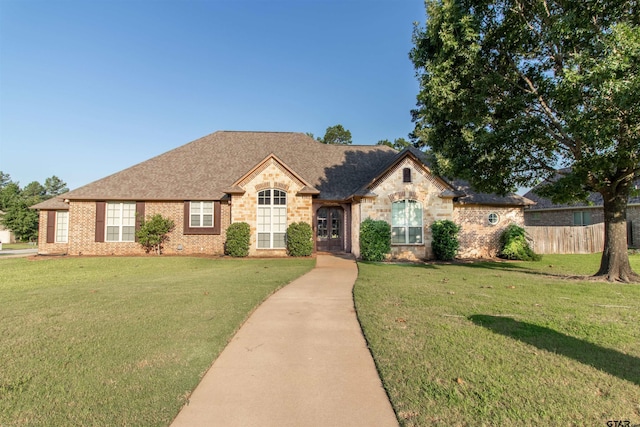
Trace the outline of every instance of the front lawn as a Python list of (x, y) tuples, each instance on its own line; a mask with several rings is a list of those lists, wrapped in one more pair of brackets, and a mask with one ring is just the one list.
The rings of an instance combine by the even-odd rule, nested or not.
[[(546, 256), (539, 262), (488, 262), (464, 264), (395, 265), (360, 263), (358, 279), (354, 291), (358, 315), (383, 381), (402, 426), (446, 425), (469, 426), (607, 425), (607, 421), (629, 420), (631, 425), (640, 422), (640, 285), (618, 284), (567, 279), (565, 275), (592, 274), (599, 266), (599, 254), (592, 255)], [(640, 255), (633, 255), (631, 260), (633, 268), (640, 272)]]
[(80, 258), (76, 257), (41, 260), (6, 259), (0, 262), (0, 426), (40, 425), (53, 426), (89, 425), (100, 426), (168, 426), (204, 373), (253, 309), (275, 290), (311, 269), (316, 261), (312, 259), (215, 259), (176, 257), (105, 258)]

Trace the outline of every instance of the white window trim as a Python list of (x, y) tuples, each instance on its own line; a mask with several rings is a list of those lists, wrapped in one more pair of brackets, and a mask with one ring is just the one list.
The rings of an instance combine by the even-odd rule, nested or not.
[[(407, 202), (411, 201), (416, 203), (420, 206), (421, 214), (420, 231), (421, 229), (421, 242), (415, 243), (409, 243), (409, 228), (419, 228), (409, 226), (406, 217), (404, 224), (406, 225), (398, 226), (394, 226), (393, 221), (393, 216), (391, 219), (391, 229), (393, 233), (393, 228), (405, 228), (405, 242), (403, 243), (391, 242), (392, 246), (419, 246), (424, 245), (424, 208), (423, 204), (419, 201), (414, 199), (401, 199), (399, 200), (395, 200), (392, 204), (392, 213), (393, 211), (393, 204), (399, 202)], [(405, 217), (407, 210), (405, 206)]]
[[(56, 211), (55, 221), (55, 243), (68, 243), (69, 219), (69, 211)], [(64, 228), (64, 233), (60, 233), (60, 218), (64, 218), (65, 227)]]
[[(189, 228), (213, 228), (215, 224), (215, 205), (213, 201), (191, 201), (189, 205)], [(203, 225), (195, 226), (192, 223), (192, 216), (195, 214), (192, 214), (192, 208), (194, 203), (199, 203), (200, 207), (200, 213), (198, 214), (200, 218), (200, 224), (204, 224), (204, 216), (205, 218), (204, 209), (204, 203), (211, 203), (212, 209), (211, 217), (212, 217), (211, 225), (207, 226)]]
[[(275, 249), (277, 250), (286, 249), (286, 244), (282, 247), (274, 247), (274, 234), (280, 234), (280, 232), (276, 233), (273, 232), (274, 224), (274, 214), (275, 208), (284, 208), (285, 212), (285, 231), (288, 223), (288, 214), (287, 210), (288, 202), (288, 194), (285, 190), (270, 188), (272, 189), (265, 189), (258, 192), (255, 199), (258, 201), (260, 197), (260, 193), (264, 191), (270, 191), (269, 204), (264, 204), (262, 205), (258, 202), (256, 210), (256, 227), (259, 227), (258, 221), (259, 217), (260, 208), (269, 208), (269, 232), (259, 231), (256, 232), (256, 248), (260, 250), (270, 250)], [(285, 197), (285, 204), (274, 205), (275, 190), (284, 193)], [(269, 233), (269, 247), (260, 247), (259, 234), (266, 234)]]
[[(123, 229), (125, 226), (123, 225), (124, 209), (124, 205), (133, 205), (134, 217), (134, 229), (135, 227), (135, 222), (136, 202), (107, 202), (105, 206), (105, 242), (135, 242), (135, 232), (133, 240), (123, 240)], [(108, 227), (116, 227), (116, 225), (109, 225), (109, 205), (119, 205), (119, 224), (117, 225), (118, 229), (118, 240), (109, 240)]]

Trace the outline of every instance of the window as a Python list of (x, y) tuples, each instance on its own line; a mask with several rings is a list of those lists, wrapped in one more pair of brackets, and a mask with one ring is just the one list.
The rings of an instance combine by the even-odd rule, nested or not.
[(493, 212), (488, 215), (488, 221), (490, 225), (496, 225), (499, 223), (500, 219), (499, 215), (497, 213)]
[(68, 217), (69, 211), (56, 211), (55, 242), (58, 243), (68, 243)]
[(573, 225), (576, 226), (584, 226), (591, 225), (591, 212), (589, 211), (577, 211), (573, 213)]
[(317, 237), (321, 239), (326, 239), (328, 236), (328, 208), (320, 208), (317, 213)]
[(285, 238), (287, 222), (287, 208), (286, 204), (287, 200), (286, 192), (274, 189), (260, 191), (258, 194), (257, 233), (257, 247), (261, 249), (281, 248), (285, 248)]
[(423, 241), (423, 230), (422, 205), (418, 202), (414, 200), (403, 200), (392, 203), (392, 244), (421, 244)]
[(135, 241), (136, 206), (136, 202), (108, 202), (106, 205), (106, 241), (111, 242), (131, 242)]
[(214, 221), (214, 204), (211, 200), (210, 202), (204, 201), (190, 201), (190, 212), (189, 216), (190, 220), (189, 226), (194, 228), (203, 227), (213, 227)]

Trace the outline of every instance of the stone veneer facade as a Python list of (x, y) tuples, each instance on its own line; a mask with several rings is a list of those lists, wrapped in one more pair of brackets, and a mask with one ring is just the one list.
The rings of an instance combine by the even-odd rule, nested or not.
[[(410, 159), (405, 159), (390, 170), (372, 187), (371, 191), (380, 196), (373, 198), (364, 198), (352, 207), (353, 226), (352, 230), (354, 254), (359, 257), (359, 227), (361, 222), (368, 218), (391, 222), (392, 203), (399, 200), (406, 199), (415, 200), (421, 203), (423, 208), (423, 244), (401, 245), (393, 244), (389, 259), (404, 259), (409, 260), (428, 259), (432, 257), (430, 224), (438, 220), (453, 220), (453, 205), (452, 198), (444, 198), (440, 196), (447, 186)], [(411, 182), (404, 182), (403, 176), (405, 167), (409, 169), (411, 174)]]
[(271, 158), (239, 181), (238, 186), (244, 190), (245, 194), (232, 196), (231, 222), (245, 222), (250, 225), (251, 233), (250, 256), (286, 256), (286, 249), (257, 249), (257, 228), (258, 194), (261, 190), (272, 189), (278, 189), (287, 193), (287, 225), (301, 221), (313, 224), (312, 195), (297, 195), (306, 186), (297, 176), (275, 159)]

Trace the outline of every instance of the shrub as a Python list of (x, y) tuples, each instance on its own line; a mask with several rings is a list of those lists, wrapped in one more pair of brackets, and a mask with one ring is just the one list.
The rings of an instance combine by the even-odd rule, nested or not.
[(369, 218), (361, 223), (360, 228), (360, 244), (361, 258), (366, 261), (382, 261), (391, 249), (391, 228), (389, 224), (382, 220), (373, 220)]
[(431, 225), (432, 237), (432, 248), (436, 259), (441, 260), (452, 260), (456, 255), (459, 247), (458, 234), (461, 228), (460, 226), (449, 220), (441, 220), (435, 222)]
[(511, 224), (503, 231), (500, 237), (500, 248), (499, 257), (512, 260), (520, 260), (527, 261), (540, 260), (541, 256), (534, 253), (529, 244), (529, 240), (525, 230), (521, 227), (515, 224)]
[(248, 223), (244, 222), (231, 223), (226, 232), (225, 254), (234, 257), (245, 257), (249, 255), (250, 241), (250, 227)]
[(175, 225), (174, 221), (168, 218), (164, 218), (161, 214), (156, 214), (146, 220), (142, 219), (140, 229), (136, 231), (136, 236), (140, 245), (145, 249), (146, 253), (153, 251), (159, 255), (162, 253), (163, 245), (165, 241), (169, 240), (168, 234), (174, 229)]
[(307, 223), (302, 221), (300, 222), (295, 222), (289, 225), (287, 229), (286, 239), (287, 253), (291, 256), (299, 257), (306, 256), (310, 256), (313, 252), (313, 234), (311, 226)]

